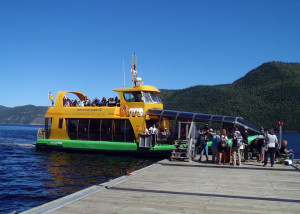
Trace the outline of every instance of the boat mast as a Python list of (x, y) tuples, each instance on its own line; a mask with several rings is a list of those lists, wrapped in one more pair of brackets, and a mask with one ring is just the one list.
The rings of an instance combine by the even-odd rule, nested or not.
[(132, 55), (132, 65), (131, 69), (132, 77), (132, 87), (133, 87), (135, 83), (136, 85), (135, 81), (134, 81), (137, 76), (137, 56), (134, 52)]
[(134, 53), (133, 52), (132, 59), (132, 65), (131, 69), (132, 77), (132, 87), (136, 86), (140, 86), (143, 85), (142, 79), (138, 77), (137, 76), (137, 55)]

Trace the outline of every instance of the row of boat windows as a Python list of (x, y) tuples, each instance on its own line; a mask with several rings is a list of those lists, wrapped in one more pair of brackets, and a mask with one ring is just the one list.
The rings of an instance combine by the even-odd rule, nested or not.
[[(135, 138), (134, 132), (131, 124), (128, 119), (114, 119), (116, 120), (110, 119), (66, 119), (66, 124), (68, 135), (71, 140), (78, 140), (101, 141), (105, 141), (128, 142), (134, 142)], [(59, 126), (63, 126), (59, 122)]]
[(155, 92), (135, 91), (137, 92), (133, 91), (135, 92), (124, 92), (123, 95), (126, 102), (138, 102), (153, 103), (157, 103), (161, 104), (162, 102), (160, 98), (159, 93)]

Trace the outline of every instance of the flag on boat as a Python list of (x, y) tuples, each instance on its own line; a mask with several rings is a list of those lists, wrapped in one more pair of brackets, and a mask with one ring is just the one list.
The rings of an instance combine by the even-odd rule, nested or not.
[(136, 65), (133, 65), (131, 68), (131, 72), (134, 76), (135, 75), (137, 74)]
[(51, 100), (52, 104), (53, 106), (54, 104), (54, 99), (50, 91), (49, 92), (48, 99)]

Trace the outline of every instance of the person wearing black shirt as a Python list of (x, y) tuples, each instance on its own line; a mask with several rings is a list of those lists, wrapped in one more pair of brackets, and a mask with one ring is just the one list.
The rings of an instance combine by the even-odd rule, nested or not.
[(243, 132), (241, 134), (243, 139), (244, 149), (244, 161), (247, 162), (248, 162), (248, 135), (249, 137), (248, 127), (245, 127)]

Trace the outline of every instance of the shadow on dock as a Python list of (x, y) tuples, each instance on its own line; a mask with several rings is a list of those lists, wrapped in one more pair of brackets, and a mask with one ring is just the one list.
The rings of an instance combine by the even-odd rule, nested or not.
[(190, 167), (209, 168), (226, 168), (235, 169), (256, 170), (261, 170), (280, 171), (293, 171), (297, 170), (292, 168), (288, 169), (284, 168), (282, 169), (276, 168), (272, 168), (269, 166), (263, 167), (262, 165), (254, 164), (249, 164), (241, 166), (239, 166), (233, 167), (235, 166), (231, 165), (228, 163), (224, 165), (219, 165), (207, 163), (202, 163), (204, 164), (199, 163), (196, 165), (197, 162), (196, 161), (194, 165), (189, 164), (171, 163), (161, 163), (162, 165), (167, 166), (175, 166)]
[(111, 187), (108, 189), (114, 190), (118, 190), (135, 192), (150, 193), (168, 194), (179, 195), (197, 196), (212, 197), (225, 198), (240, 199), (257, 200), (270, 201), (287, 202), (300, 203), (300, 200), (289, 199), (279, 198), (273, 198), (261, 197), (243, 196), (229, 195), (219, 194), (201, 193), (181, 192), (174, 191), (154, 190), (141, 189), (129, 188), (115, 187)]

